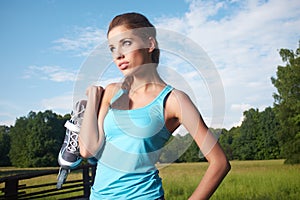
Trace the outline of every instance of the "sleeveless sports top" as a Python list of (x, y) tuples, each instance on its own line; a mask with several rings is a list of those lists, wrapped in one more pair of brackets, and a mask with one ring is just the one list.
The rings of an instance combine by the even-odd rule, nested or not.
[[(166, 98), (173, 88), (167, 85), (153, 101), (144, 107), (130, 110), (121, 110), (110, 108), (104, 120), (105, 143), (102, 149), (101, 156), (98, 162), (95, 181), (92, 187), (90, 199), (127, 199), (149, 199), (154, 200), (164, 195), (162, 183), (155, 165), (159, 158), (162, 147), (167, 142), (171, 135), (165, 125), (164, 112), (164, 103)], [(111, 104), (127, 91), (120, 89), (112, 100)]]

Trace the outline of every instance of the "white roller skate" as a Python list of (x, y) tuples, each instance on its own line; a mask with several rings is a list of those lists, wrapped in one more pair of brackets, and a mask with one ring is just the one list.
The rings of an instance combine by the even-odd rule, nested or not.
[(78, 138), (81, 125), (83, 119), (83, 115), (85, 110), (87, 101), (86, 100), (82, 100), (77, 102), (71, 114), (71, 119), (69, 120), (65, 123), (66, 131), (66, 132), (63, 144), (60, 150), (58, 157), (58, 162), (60, 166), (60, 168), (57, 179), (57, 189), (61, 188), (63, 183), (65, 183), (67, 177), (70, 172), (70, 170), (75, 168), (79, 166), (82, 160), (82, 157), (80, 156)]

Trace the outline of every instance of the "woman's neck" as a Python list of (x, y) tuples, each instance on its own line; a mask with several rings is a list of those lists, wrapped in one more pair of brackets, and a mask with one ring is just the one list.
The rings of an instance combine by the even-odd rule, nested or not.
[(136, 72), (125, 78), (126, 84), (129, 87), (126, 89), (130, 89), (131, 92), (139, 91), (144, 90), (142, 91), (147, 91), (156, 88), (157, 86), (160, 87), (166, 84), (161, 78), (158, 73), (156, 67), (157, 66), (145, 66), (144, 70), (140, 70)]

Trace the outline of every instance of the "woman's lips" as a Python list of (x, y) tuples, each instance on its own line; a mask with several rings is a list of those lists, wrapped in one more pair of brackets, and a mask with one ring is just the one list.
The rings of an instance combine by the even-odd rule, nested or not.
[(120, 70), (124, 70), (128, 67), (129, 63), (127, 62), (122, 62), (121, 64), (120, 62), (118, 66)]

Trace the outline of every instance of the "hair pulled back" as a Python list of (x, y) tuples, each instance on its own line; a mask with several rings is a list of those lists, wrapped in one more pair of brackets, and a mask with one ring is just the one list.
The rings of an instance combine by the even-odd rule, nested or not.
[(151, 55), (152, 61), (154, 63), (159, 63), (160, 49), (159, 51), (158, 44), (156, 38), (156, 30), (155, 28), (145, 16), (141, 14), (132, 12), (133, 13), (126, 13), (118, 15), (110, 22), (107, 34), (114, 28), (118, 26), (124, 26), (128, 29), (134, 29), (139, 36), (143, 39), (147, 39), (151, 37), (155, 40), (156, 44), (156, 46)]

